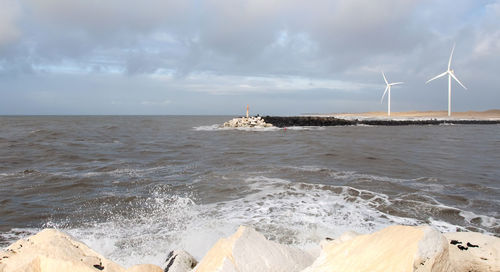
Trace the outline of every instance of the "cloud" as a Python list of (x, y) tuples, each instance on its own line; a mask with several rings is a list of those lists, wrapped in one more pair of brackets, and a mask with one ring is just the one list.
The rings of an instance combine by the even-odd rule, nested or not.
[(0, 51), (3, 46), (12, 42), (16, 40), (20, 35), (20, 31), (17, 25), (17, 20), (19, 16), (20, 12), (20, 7), (17, 1), (13, 0), (0, 0), (0, 6), (2, 7), (0, 10)]
[(284, 94), (294, 92), (307, 92), (311, 90), (325, 90), (345, 92), (355, 92), (368, 87), (373, 87), (373, 85), (360, 82), (322, 79), (312, 79), (303, 77), (291, 76), (286, 77), (280, 76), (259, 76), (221, 75), (210, 73), (193, 73), (180, 79), (167, 74), (157, 74), (152, 76), (152, 78), (159, 81), (163, 84), (171, 89), (183, 89), (189, 91), (207, 93), (215, 95), (237, 95), (252, 94), (256, 95), (269, 94)]
[[(275, 72), (282, 72), (280, 67), (293, 65), (299, 67), (303, 65), (316, 66), (333, 71), (362, 62), (365, 57), (374, 52), (383, 52), (388, 49), (407, 52), (420, 36), (413, 22), (412, 10), (416, 5), (416, 1), (379, 1), (375, 3), (363, 1), (284, 1), (231, 1), (227, 0), (191, 1), (170, 1), (148, 0), (139, 4), (133, 1), (94, 1), (52, 0), (44, 1), (22, 0), (25, 38), (19, 43), (19, 54), (31, 55), (32, 62), (56, 63), (68, 58), (84, 63), (97, 59), (107, 58), (120, 61), (124, 71), (130, 74), (154, 72), (157, 68), (166, 67), (177, 70), (182, 74), (198, 69), (227, 72), (246, 73), (269, 67)], [(268, 65), (274, 56), (279, 57), (273, 65)], [(288, 70), (283, 73), (297, 73), (301, 71)]]
[[(483, 99), (474, 106), (490, 107), (500, 81), (495, 73), (500, 56), (500, 1), (486, 0), (475, 1), (463, 0), (384, 0), (378, 1), (344, 0), (325, 1), (279, 0), (272, 1), (260, 0), (211, 0), (203, 1), (147, 0), (139, 2), (128, 0), (88, 1), (66, 0), (0, 0), (2, 5), (0, 12), (0, 75), (1, 79), (26, 78), (41, 86), (58, 77), (78, 76), (88, 89), (97, 88), (82, 79), (108, 86), (105, 81), (95, 80), (103, 76), (112, 79), (112, 83), (135, 81), (138, 85), (127, 89), (131, 97), (114, 105), (124, 110), (144, 102), (163, 101), (166, 93), (174, 92), (178, 96), (184, 93), (212, 96), (219, 102), (222, 96), (243, 97), (251, 94), (265, 96), (286, 94), (298, 99), (299, 94), (313, 93), (327, 97), (342, 98), (346, 105), (356, 105), (355, 100), (374, 97), (378, 101), (378, 84), (382, 85), (380, 71), (384, 70), (392, 80), (409, 82), (399, 92), (412, 101), (408, 105), (426, 107), (432, 104), (425, 101), (441, 99), (441, 84), (422, 85), (428, 78), (445, 68), (453, 42), (457, 43), (454, 67), (467, 86), (481, 89)], [(159, 93), (149, 97), (140, 97), (145, 86), (152, 86)], [(105, 105), (118, 100), (110, 97), (102, 97)], [(180, 100), (173, 99), (168, 108), (175, 109)], [(57, 92), (74, 88), (70, 81)], [(5, 90), (15, 83), (10, 80), (2, 84)]]
[(139, 2), (128, 0), (87, 1), (69, 0), (47, 0), (43, 1), (33, 0), (20, 0), (24, 5), (35, 18), (39, 22), (59, 28), (65, 28), (80, 29), (88, 33), (92, 36), (97, 36), (112, 35), (124, 31), (132, 33), (137, 32), (146, 33), (163, 26), (169, 22), (182, 20), (183, 15), (187, 10), (189, 1), (159, 0), (146, 0)]
[(150, 105), (158, 106), (158, 105), (162, 106), (170, 104), (172, 102), (169, 100), (164, 100), (162, 101), (141, 101), (140, 105), (152, 106)]
[(478, 56), (500, 56), (500, 20), (497, 19), (500, 18), (500, 1), (485, 6), (484, 17), (483, 21), (476, 31), (476, 42), (474, 48), (474, 53)]

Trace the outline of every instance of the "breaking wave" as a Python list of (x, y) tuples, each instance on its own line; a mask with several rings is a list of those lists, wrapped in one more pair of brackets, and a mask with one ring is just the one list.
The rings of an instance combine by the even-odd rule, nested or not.
[[(79, 226), (72, 226), (69, 221), (48, 222), (45, 227), (54, 227), (68, 233), (109, 258), (127, 267), (139, 263), (150, 263), (161, 265), (169, 251), (175, 249), (185, 249), (199, 259), (203, 256), (218, 239), (231, 235), (239, 225), (250, 225), (262, 232), (268, 238), (282, 243), (291, 244), (304, 248), (314, 248), (324, 237), (335, 237), (350, 229), (360, 233), (372, 232), (393, 224), (415, 225), (422, 224), (430, 224), (442, 231), (451, 231), (464, 230), (462, 226), (430, 217), (426, 219), (412, 218), (401, 212), (395, 212), (394, 206), (399, 206), (402, 201), (414, 201), (421, 213), (430, 208), (431, 214), (437, 211), (449, 212), (455, 210), (454, 216), (466, 220), (473, 220), (478, 216), (472, 213), (457, 210), (428, 199), (393, 198), (388, 195), (354, 188), (350, 186), (340, 186), (291, 182), (285, 179), (254, 175), (245, 179), (237, 184), (241, 196), (213, 202), (204, 201), (196, 195), (191, 193), (182, 194), (174, 193), (170, 186), (156, 187), (147, 198), (135, 198), (124, 205), (114, 203), (102, 204), (98, 213)], [(26, 235), (35, 233), (37, 229), (14, 229), (2, 235), (2, 239), (12, 241)], [(485, 224), (498, 227), (499, 221), (493, 217), (481, 216)], [(354, 172), (336, 176), (341, 178), (356, 177)], [(321, 171), (318, 167), (301, 167), (307, 171)], [(206, 185), (201, 178), (193, 187)]]

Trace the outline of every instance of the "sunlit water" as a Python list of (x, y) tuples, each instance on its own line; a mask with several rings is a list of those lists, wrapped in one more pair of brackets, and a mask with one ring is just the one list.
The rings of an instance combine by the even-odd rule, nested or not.
[(162, 264), (169, 250), (183, 248), (200, 259), (217, 240), (234, 232), (240, 224), (253, 226), (270, 239), (304, 248), (313, 247), (326, 236), (334, 237), (348, 230), (366, 233), (394, 224), (430, 224), (442, 231), (478, 231), (500, 236), (500, 125), (486, 125), (382, 127), (325, 127), (243, 130), (221, 129), (217, 126), (232, 117), (48, 117), (0, 117), (0, 246), (6, 246), (13, 241), (46, 227), (54, 227), (69, 233), (99, 252), (125, 266), (140, 263)]

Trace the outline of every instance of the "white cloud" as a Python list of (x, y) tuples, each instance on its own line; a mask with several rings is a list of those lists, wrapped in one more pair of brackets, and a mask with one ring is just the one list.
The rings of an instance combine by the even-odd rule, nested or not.
[(140, 105), (149, 105), (160, 106), (164, 106), (170, 104), (171, 102), (170, 100), (156, 101), (150, 101), (144, 100), (146, 101), (141, 101)]
[(250, 76), (228, 75), (221, 75), (210, 73), (193, 73), (181, 79), (168, 75), (156, 74), (152, 76), (153, 79), (161, 81), (167, 89), (175, 89), (182, 88), (189, 91), (209, 93), (215, 95), (235, 95), (253, 93), (257, 94), (274, 93), (283, 93), (306, 92), (312, 90), (327, 89), (333, 92), (355, 92), (364, 89), (379, 86), (360, 82), (349, 81), (333, 80), (314, 78), (316, 79), (293, 76)]

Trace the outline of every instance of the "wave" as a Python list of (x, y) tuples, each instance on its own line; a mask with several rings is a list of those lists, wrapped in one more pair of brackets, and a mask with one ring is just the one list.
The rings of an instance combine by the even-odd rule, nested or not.
[(213, 131), (220, 130), (221, 128), (219, 124), (213, 124), (215, 125), (203, 126), (194, 127), (192, 128), (196, 131)]
[(47, 138), (54, 139), (60, 137), (64, 135), (64, 133), (60, 131), (51, 130), (47, 129), (37, 129), (29, 132), (27, 136), (30, 137), (35, 137), (33, 136), (40, 137), (49, 137)]
[[(199, 260), (209, 250), (218, 239), (231, 235), (239, 225), (250, 225), (257, 229), (270, 239), (304, 248), (314, 248), (324, 237), (335, 237), (349, 230), (364, 233), (373, 232), (393, 224), (412, 225), (429, 224), (444, 232), (462, 230), (468, 230), (464, 225), (471, 221), (477, 231), (488, 232), (485, 227), (498, 228), (500, 224), (498, 219), (447, 206), (432, 197), (412, 194), (393, 196), (347, 185), (323, 184), (314, 184), (302, 182), (293, 182), (286, 179), (267, 176), (265, 172), (245, 174), (241, 181), (235, 182), (234, 177), (220, 177), (220, 182), (214, 185), (212, 180), (200, 178), (186, 188), (192, 188), (183, 195), (168, 185), (156, 186), (146, 198), (134, 197), (124, 204), (118, 205), (114, 202), (100, 204), (99, 212), (89, 217), (87, 221), (77, 226), (72, 225), (71, 220), (54, 222), (49, 222), (43, 227), (55, 227), (70, 234), (109, 258), (125, 266), (129, 266), (139, 263), (150, 263), (161, 265), (169, 251), (175, 249), (185, 249)], [(14, 229), (8, 232), (0, 234), (0, 240), (11, 241), (36, 232), (38, 229)], [(236, 197), (214, 200), (201, 198), (196, 194), (211, 194), (210, 190), (224, 190)], [(338, 172), (335, 178), (364, 177), (369, 176), (350, 172)], [(297, 171), (324, 171), (324, 168), (313, 166), (296, 167)], [(373, 180), (384, 180), (385, 177), (370, 176)], [(402, 182), (395, 178), (393, 182)]]

